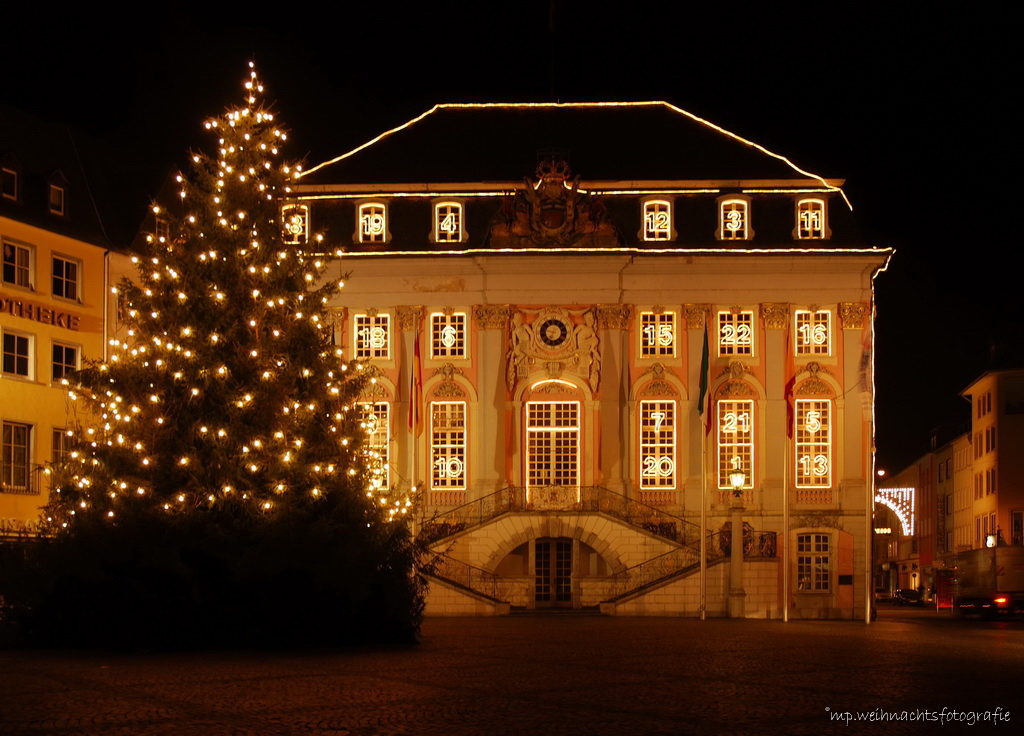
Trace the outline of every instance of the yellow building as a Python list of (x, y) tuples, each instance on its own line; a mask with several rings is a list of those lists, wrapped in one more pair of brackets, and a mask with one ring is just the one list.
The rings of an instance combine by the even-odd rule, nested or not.
[(2, 364), (0, 368), (0, 421), (2, 425), (2, 461), (0, 465), (0, 536), (35, 532), (40, 506), (46, 502), (49, 491), (45, 468), (64, 451), (64, 430), (69, 421), (67, 401), (61, 379), (67, 372), (79, 368), (84, 360), (103, 357), (105, 327), (110, 311), (106, 284), (110, 247), (99, 218), (91, 184), (80, 163), (81, 156), (71, 132), (63, 126), (53, 126), (4, 108), (0, 123), (0, 235), (2, 242), (2, 278), (0, 282), (0, 337), (2, 341)]
[(369, 362), (378, 378), (362, 404), (382, 486), (415, 490), (419, 526), (439, 554), (427, 614), (496, 614), (515, 608), (595, 608), (607, 613), (863, 618), (870, 606), (873, 279), (892, 252), (860, 241), (842, 186), (669, 104), (655, 103), (443, 105), (335, 159), (308, 170), (284, 211), (294, 242), (323, 231), (327, 253), (344, 247), (336, 272), (351, 275), (336, 308), (336, 338), (349, 357)]

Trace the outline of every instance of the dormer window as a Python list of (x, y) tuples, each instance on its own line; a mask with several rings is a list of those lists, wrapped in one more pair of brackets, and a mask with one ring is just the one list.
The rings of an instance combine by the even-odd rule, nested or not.
[(66, 194), (64, 186), (54, 183), (50, 183), (49, 188), (49, 211), (53, 214), (63, 217), (66, 213)]
[(387, 222), (387, 214), (386, 205), (382, 203), (365, 203), (358, 206), (357, 240), (361, 243), (384, 243), (388, 241)]
[(434, 241), (438, 243), (459, 243), (465, 239), (463, 220), (463, 204), (453, 201), (435, 202), (434, 209)]
[(719, 205), (720, 212), (718, 237), (722, 240), (749, 240), (752, 236), (749, 213), (749, 201), (736, 197), (721, 199)]
[(672, 217), (672, 205), (670, 201), (665, 199), (649, 199), (642, 202), (643, 216), (642, 241), (667, 241), (672, 240), (674, 235)]
[(820, 198), (806, 198), (796, 202), (796, 239), (825, 239), (829, 237), (826, 220), (826, 210), (825, 201)]
[(0, 193), (4, 199), (8, 199), (17, 201), (18, 197), (18, 175), (16, 170), (6, 167), (0, 168)]

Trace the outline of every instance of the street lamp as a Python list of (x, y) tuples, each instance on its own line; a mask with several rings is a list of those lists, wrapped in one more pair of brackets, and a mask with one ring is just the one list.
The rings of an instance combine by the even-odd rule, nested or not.
[(742, 490), (746, 484), (746, 477), (742, 470), (737, 469), (730, 473), (729, 478), (733, 491), (733, 500), (731, 506), (731, 537), (729, 603), (729, 615), (733, 618), (743, 618), (745, 610), (745, 591), (743, 587), (743, 574), (744, 552), (743, 547)]

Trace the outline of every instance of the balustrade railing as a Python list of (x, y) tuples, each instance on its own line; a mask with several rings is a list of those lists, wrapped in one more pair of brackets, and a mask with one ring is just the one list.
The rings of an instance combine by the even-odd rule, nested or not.
[[(777, 550), (777, 533), (769, 531), (755, 531), (746, 527), (743, 531), (743, 552), (744, 558), (775, 558)], [(731, 553), (732, 542), (731, 531), (727, 529), (709, 535), (708, 550), (708, 558), (711, 559), (715, 556), (728, 557)]]
[(508, 602), (512, 595), (512, 584), (492, 573), (483, 569), (442, 554), (436, 557), (428, 573), (438, 578), (454, 583), (497, 601)]
[(531, 489), (529, 495), (526, 488), (510, 486), (452, 509), (424, 522), (423, 529), (428, 539), (440, 539), (478, 525), (509, 512), (550, 511), (571, 511), (603, 513), (683, 546), (697, 545), (699, 538), (699, 526), (682, 518), (600, 486), (556, 486)]

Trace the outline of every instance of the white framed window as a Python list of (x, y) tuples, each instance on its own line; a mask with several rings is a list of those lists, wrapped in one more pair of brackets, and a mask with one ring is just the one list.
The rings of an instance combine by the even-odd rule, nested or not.
[(355, 359), (390, 359), (390, 314), (356, 314), (353, 321), (354, 326)]
[(2, 371), (4, 375), (32, 379), (34, 372), (34, 336), (28, 334), (4, 330), (2, 337)]
[(749, 240), (752, 236), (750, 224), (749, 203), (746, 199), (736, 198), (727, 198), (719, 201), (719, 240)]
[(753, 356), (754, 342), (754, 311), (719, 311), (718, 316), (718, 334), (719, 356)]
[(829, 534), (811, 533), (797, 535), (797, 590), (802, 591), (829, 591), (831, 587), (831, 559)]
[(797, 399), (795, 409), (795, 476), (797, 488), (827, 488), (832, 486), (832, 463), (831, 410), (832, 404), (831, 400), (809, 399)]
[(466, 486), (466, 402), (431, 402), (431, 489), (464, 490)]
[(826, 204), (824, 199), (818, 198), (806, 198), (796, 201), (796, 239), (824, 239), (828, 237), (826, 218)]
[(444, 358), (463, 359), (467, 357), (467, 314), (463, 312), (455, 312), (449, 313), (435, 312), (430, 314), (431, 336), (431, 358)]
[(640, 315), (640, 356), (644, 358), (657, 357), (674, 357), (676, 352), (676, 314), (670, 311), (664, 312), (642, 311)]
[(438, 243), (458, 243), (463, 241), (465, 237), (463, 214), (463, 204), (455, 201), (442, 201), (434, 204), (434, 241)]
[(643, 400), (640, 407), (640, 487), (645, 490), (652, 489), (673, 490), (676, 486), (676, 431), (675, 427), (676, 405), (675, 400)]
[(643, 221), (642, 238), (645, 241), (668, 241), (673, 239), (672, 203), (665, 199), (649, 199), (642, 202)]
[(52, 296), (74, 301), (80, 301), (81, 262), (76, 259), (61, 255), (52, 255), (51, 280)]
[(51, 434), (51, 463), (56, 464), (61, 463), (69, 456), (71, 444), (71, 438), (66, 428), (53, 428)]
[(0, 192), (3, 198), (17, 201), (18, 197), (18, 171), (7, 167), (2, 167), (0, 170)]
[(366, 434), (365, 449), (370, 486), (374, 490), (386, 489), (390, 487), (390, 403), (385, 401), (361, 403), (359, 409), (360, 425)]
[(64, 187), (58, 184), (49, 183), (49, 196), (48, 198), (49, 210), (54, 215), (64, 216), (66, 212), (66, 191)]
[(753, 400), (724, 400), (717, 403), (718, 451), (718, 488), (723, 489), (735, 489), (733, 481), (735, 474), (740, 473), (743, 475), (741, 489), (750, 489), (754, 487), (753, 468), (754, 432)]
[(67, 375), (80, 367), (80, 350), (78, 346), (65, 343), (55, 342), (52, 345), (52, 381), (58, 382)]
[(32, 485), (30, 458), (31, 454), (32, 424), (4, 421), (2, 425), (2, 436), (0, 436), (0, 491), (7, 493), (30, 494), (37, 492)]
[(831, 354), (831, 313), (827, 310), (795, 310), (794, 315), (795, 326), (794, 331), (794, 339), (795, 355), (800, 356), (827, 356)]
[(5, 240), (2, 244), (3, 253), (2, 260), (2, 283), (28, 289), (32, 289), (34, 285), (34, 250), (32, 246), (24, 245)]
[(579, 486), (579, 438), (580, 430), (579, 401), (555, 401), (551, 402), (528, 402), (526, 409), (527, 418), (526, 425), (526, 471), (527, 489), (549, 486)]
[(309, 210), (307, 205), (301, 204), (288, 204), (281, 207), (281, 217), (284, 243), (288, 244), (303, 245), (307, 243), (309, 228)]
[(373, 203), (363, 203), (358, 206), (357, 240), (361, 243), (384, 243), (388, 242), (387, 217), (386, 204), (375, 202)]

